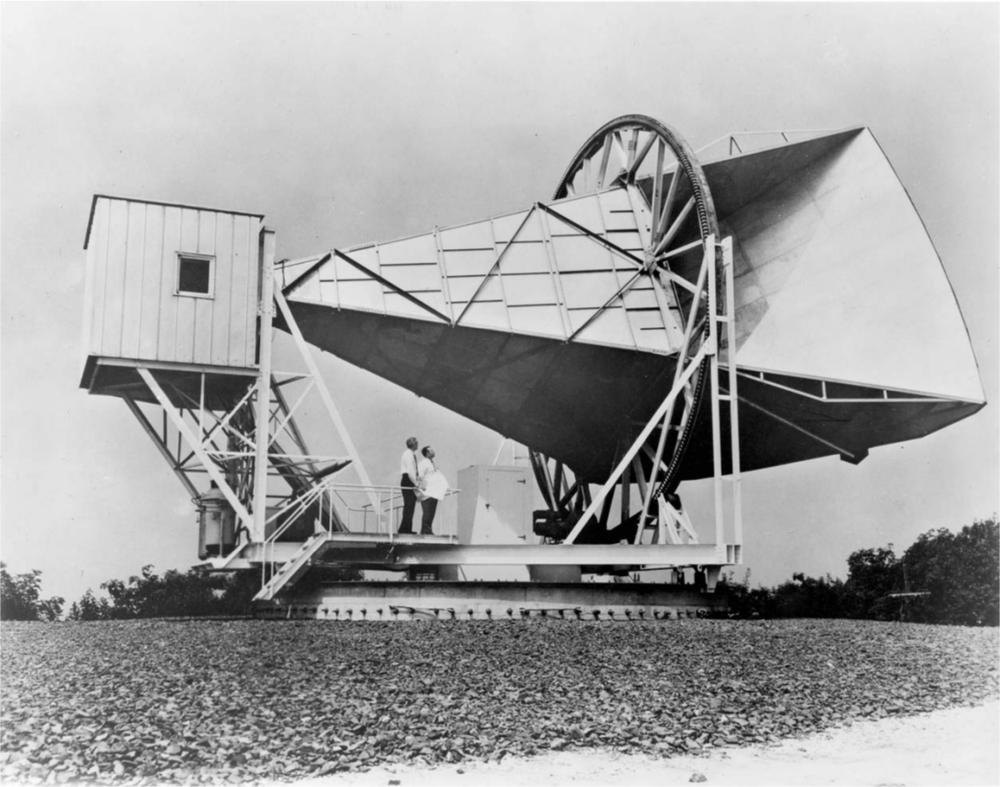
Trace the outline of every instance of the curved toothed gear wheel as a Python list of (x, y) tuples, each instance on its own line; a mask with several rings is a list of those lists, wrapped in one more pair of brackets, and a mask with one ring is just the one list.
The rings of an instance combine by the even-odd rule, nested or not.
[[(626, 187), (642, 200), (649, 213), (649, 226), (639, 231), (649, 272), (657, 277), (663, 287), (670, 289), (681, 314), (681, 324), (695, 326), (674, 358), (677, 363), (696, 354), (709, 333), (706, 298), (693, 298), (687, 288), (677, 285), (677, 277), (695, 284), (701, 265), (704, 241), (709, 237), (720, 238), (713, 199), (703, 170), (689, 145), (668, 125), (645, 115), (626, 115), (610, 121), (595, 131), (574, 156), (554, 193), (555, 200)], [(679, 473), (705, 393), (708, 364), (706, 359), (690, 379), (671, 417), (672, 435), (662, 458), (667, 466), (655, 494), (673, 492), (679, 482)], [(716, 264), (717, 297), (723, 298), (721, 263), (717, 255)]]

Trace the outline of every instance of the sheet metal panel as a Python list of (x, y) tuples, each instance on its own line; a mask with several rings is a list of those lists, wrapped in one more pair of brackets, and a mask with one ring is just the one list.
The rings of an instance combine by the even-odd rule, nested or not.
[(558, 269), (563, 273), (571, 273), (579, 271), (608, 271), (613, 270), (613, 254), (607, 248), (595, 243), (589, 238), (577, 234), (557, 236), (553, 230), (554, 242), (558, 248), (557, 261)]
[(471, 300), (476, 293), (481, 284), (483, 286), (476, 297), (476, 303), (493, 302), (505, 303), (504, 289), (501, 285), (501, 280), (499, 276), (494, 275), (484, 281), (481, 276), (455, 277), (449, 277), (449, 286), (452, 302), (457, 305), (463, 305)]
[[(519, 307), (537, 305), (546, 305), (553, 306), (558, 304), (558, 296), (553, 284), (552, 275), (547, 271), (513, 274), (503, 274), (503, 278), (508, 305), (514, 307)], [(546, 331), (555, 336), (560, 335), (557, 322), (547, 327)]]
[(100, 341), (103, 355), (121, 356), (123, 330), (132, 330), (132, 326), (124, 327), (124, 306), (126, 298), (125, 287), (128, 224), (128, 203), (116, 201), (109, 206), (108, 250), (103, 284), (104, 300), (103, 328)]
[(238, 330), (238, 317), (243, 316), (243, 332), (241, 348), (246, 366), (257, 366), (257, 304), (260, 297), (260, 262), (263, 252), (260, 235), (262, 228), (262, 220), (248, 216), (236, 216), (237, 227), (242, 222), (245, 228), (245, 235), (241, 232), (235, 236), (245, 238), (243, 246), (234, 245), (234, 273), (246, 273), (245, 300), (240, 304), (233, 303), (231, 326)]
[[(492, 218), (494, 240), (496, 245), (501, 246), (509, 241), (515, 234), (527, 215), (528, 211), (522, 211)], [(518, 236), (526, 239), (530, 238), (527, 230), (523, 235)]]
[(501, 262), (500, 273), (504, 278), (511, 277), (517, 274), (542, 274), (548, 276), (550, 272), (548, 255), (543, 242), (524, 240), (519, 237), (510, 244)]
[(496, 261), (497, 251), (491, 247), (490, 249), (457, 251), (444, 249), (442, 253), (442, 257), (446, 274), (450, 278), (460, 276), (470, 276), (481, 277), (486, 275), (491, 269)]
[(494, 301), (485, 301), (476, 300), (468, 309), (462, 321), (462, 325), (504, 331), (513, 330), (512, 310), (508, 309), (503, 303)]
[[(592, 236), (536, 207), (419, 236), (349, 248), (342, 253), (444, 315), (473, 326), (516, 331), (565, 340), (617, 291), (636, 271), (637, 263), (616, 253)], [(332, 259), (294, 286), (293, 299), (431, 321), (441, 319), (335, 255)], [(646, 311), (659, 308), (649, 283), (640, 283), (626, 299), (627, 313), (620, 299), (608, 317), (600, 316), (577, 340), (661, 353), (677, 350), (677, 327), (664, 328), (664, 318), (652, 319)], [(599, 194), (575, 197), (552, 203), (556, 211), (615, 245), (640, 248), (636, 215), (623, 188)]]
[(175, 357), (170, 360), (182, 360), (195, 361), (195, 326), (197, 301), (195, 297), (176, 294), (179, 262), (177, 251), (186, 251), (198, 253), (198, 212), (190, 209), (182, 209), (180, 219), (180, 233), (178, 247), (170, 260), (174, 271), (172, 285), (176, 302), (176, 317), (173, 352)]
[(380, 261), (383, 266), (387, 266), (403, 264), (437, 263), (437, 250), (433, 234), (429, 234), (380, 244), (379, 251)]
[(164, 211), (153, 206), (145, 205), (145, 228), (142, 251), (141, 309), (137, 334), (139, 345), (136, 358), (157, 358), (161, 314), (163, 307), (160, 289), (164, 274)]
[[(233, 362), (230, 353), (230, 332), (227, 328), (229, 323), (233, 296), (233, 274), (232, 265), (217, 264), (215, 271), (214, 294), (214, 307), (211, 313), (208, 362), (213, 364), (228, 365)], [(213, 237), (214, 250), (217, 260), (231, 260), (233, 255), (233, 216), (216, 213), (215, 217)]]
[(454, 251), (483, 249), (492, 251), (494, 244), (489, 224), (485, 222), (479, 222), (472, 224), (464, 225), (452, 228), (442, 229), (439, 233), (439, 240), (443, 251)]
[(382, 262), (382, 274), (402, 289), (416, 293), (436, 290), (440, 295), (441, 287), (440, 273), (436, 262), (420, 263), (409, 265), (396, 264), (389, 266)]
[[(624, 309), (620, 306), (612, 306), (600, 313), (574, 340), (605, 344), (614, 344), (621, 345), (633, 343), (632, 327)], [(594, 314), (595, 310), (580, 310), (570, 312), (571, 322), (571, 329), (575, 332)]]
[(106, 263), (108, 248), (109, 202), (101, 200), (95, 203), (90, 226), (89, 243), (87, 249), (87, 280), (85, 284), (85, 355), (99, 353), (102, 343), (104, 308), (104, 283), (106, 276)]
[(146, 223), (146, 205), (132, 202), (126, 204), (126, 236), (124, 254), (122, 321), (122, 332), (120, 342), (120, 355), (124, 357), (138, 357), (139, 353), (143, 299), (143, 279), (145, 272), (144, 258)]
[(512, 329), (518, 332), (536, 335), (555, 335), (554, 326), (560, 325), (560, 313), (557, 305), (523, 305), (510, 309), (510, 318)]
[(222, 312), (222, 307), (217, 298), (219, 282), (218, 269), (227, 265), (220, 265), (216, 256), (216, 216), (215, 212), (198, 211), (197, 216), (198, 237), (197, 242), (198, 253), (211, 256), (216, 258), (212, 265), (211, 298), (193, 298), (195, 313), (193, 344), (193, 357), (196, 363), (211, 363), (213, 316), (216, 311)]
[(164, 210), (164, 238), (162, 252), (162, 264), (160, 288), (158, 295), (161, 302), (161, 316), (159, 326), (157, 360), (173, 360), (177, 357), (176, 346), (176, 329), (179, 312), (179, 300), (174, 294), (177, 273), (176, 264), (176, 251), (181, 248), (181, 225), (182, 213), (180, 208), (167, 206)]
[[(420, 319), (429, 315), (429, 312), (425, 309), (404, 296), (386, 288), (383, 294), (386, 312)], [(447, 309), (443, 295), (439, 292), (417, 292), (411, 293), (419, 298), (423, 303), (439, 312), (444, 313)]]
[[(553, 204), (553, 206), (560, 214), (582, 226), (595, 229), (603, 228), (604, 222), (601, 203), (592, 196), (571, 197)], [(576, 234), (577, 230), (560, 222), (555, 223), (552, 230), (553, 234), (562, 233), (569, 233)], [(558, 222), (558, 219), (553, 218), (553, 222)]]
[(786, 178), (724, 218), (724, 224), (733, 235), (739, 258), (736, 287), (739, 364), (754, 368), (973, 401), (983, 401), (983, 393), (967, 332), (937, 253), (909, 199), (871, 133), (865, 129), (841, 140), (841, 144), (806, 162)]
[(603, 306), (611, 294), (615, 293), (619, 286), (617, 278), (613, 271), (603, 272), (567, 274), (561, 275), (561, 283), (566, 299), (567, 307), (575, 309), (588, 308), (595, 309)]
[(377, 281), (359, 275), (352, 279), (338, 277), (337, 289), (339, 297), (339, 306), (346, 308), (353, 308), (380, 312), (384, 311), (384, 303), (382, 287)]

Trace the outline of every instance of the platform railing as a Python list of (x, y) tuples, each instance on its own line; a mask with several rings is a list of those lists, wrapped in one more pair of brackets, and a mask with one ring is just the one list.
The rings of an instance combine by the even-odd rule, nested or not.
[[(350, 532), (376, 534), (389, 536), (398, 532), (403, 505), (402, 490), (399, 486), (381, 486), (350, 484), (332, 484), (329, 488), (336, 497), (346, 515), (345, 525)], [(459, 490), (449, 489), (444, 498), (439, 502), (434, 521), (434, 533), (440, 535), (455, 535), (456, 527), (452, 506)], [(414, 515), (414, 531), (419, 532), (422, 509), (418, 500)], [(365, 501), (359, 504), (351, 501), (349, 497), (361, 497), (361, 492), (366, 495)], [(332, 532), (332, 521), (322, 523), (327, 532)], [(376, 497), (377, 510), (370, 501), (370, 496)]]
[[(387, 486), (339, 483), (325, 481), (317, 484), (305, 494), (290, 500), (272, 512), (266, 520), (267, 526), (279, 522), (266, 537), (264, 544), (273, 544), (319, 500), (325, 496), (327, 505), (321, 506), (321, 515), (314, 523), (329, 535), (345, 529), (349, 532), (391, 536), (398, 531), (403, 507), (402, 489), (397, 486)], [(436, 535), (456, 535), (454, 503), (459, 489), (449, 489), (435, 511), (434, 528)], [(414, 528), (419, 530), (422, 508), (418, 500), (414, 515)], [(374, 498), (377, 507), (371, 503)]]
[[(345, 524), (349, 532), (388, 534), (394, 530), (392, 513), (394, 502), (398, 500), (401, 508), (401, 488), (393, 486), (369, 486), (357, 484), (334, 484), (330, 491), (335, 495), (340, 505), (341, 513), (346, 512)], [(365, 498), (363, 503), (354, 502), (351, 498)], [(371, 500), (373, 496), (375, 500), (375, 505)]]
[[(348, 532), (379, 535), (391, 539), (398, 531), (403, 507), (401, 487), (359, 484), (336, 483), (331, 480), (325, 480), (318, 483), (301, 496), (290, 500), (268, 516), (266, 524), (281, 522), (266, 537), (263, 545), (262, 582), (266, 582), (273, 573), (275, 546), (279, 538), (309, 510), (317, 500), (325, 499), (326, 505), (320, 506), (321, 515), (315, 521), (316, 533), (323, 532), (330, 535), (341, 531), (344, 526)], [(458, 489), (449, 489), (438, 505), (433, 523), (434, 535), (457, 536), (457, 518), (455, 508)], [(413, 517), (414, 532), (419, 534), (422, 508), (417, 500)], [(360, 503), (351, 502), (351, 498), (365, 501)]]

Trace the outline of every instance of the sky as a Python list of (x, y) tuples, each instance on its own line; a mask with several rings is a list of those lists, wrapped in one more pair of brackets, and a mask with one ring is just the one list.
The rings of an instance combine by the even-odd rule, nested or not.
[[(857, 467), (829, 458), (749, 473), (744, 476), (745, 566), (752, 584), (776, 584), (795, 573), (846, 575), (846, 557), (855, 549), (893, 544), (899, 553), (929, 528), (959, 529), (1000, 509), (998, 442), (998, 8), (995, 3), (843, 4), (516, 3), (512, 4), (186, 3), (4, 3), (0, 9), (0, 515), (0, 557), (12, 573), (41, 569), (44, 594), (74, 599), (111, 578), (125, 578), (150, 563), (160, 572), (197, 563), (195, 515), (187, 494), (119, 399), (87, 395), (81, 388), (84, 237), (92, 193), (104, 193), (262, 213), (277, 235), (278, 257), (296, 257), (499, 214), (549, 198), (572, 155), (599, 125), (624, 113), (646, 113), (669, 123), (697, 148), (731, 131), (868, 126), (881, 143), (934, 241), (965, 318), (989, 403), (980, 413), (923, 439), (876, 449)], [(499, 436), (327, 355), (320, 364), (374, 483), (394, 483), (401, 436), (415, 431), (436, 447), (441, 468), (454, 479), (459, 468), (494, 460)]]

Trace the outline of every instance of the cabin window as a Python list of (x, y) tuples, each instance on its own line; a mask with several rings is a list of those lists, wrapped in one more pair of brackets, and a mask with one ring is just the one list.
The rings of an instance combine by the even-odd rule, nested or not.
[(182, 295), (205, 297), (213, 297), (213, 269), (214, 257), (205, 255), (178, 253), (178, 263), (177, 294)]

